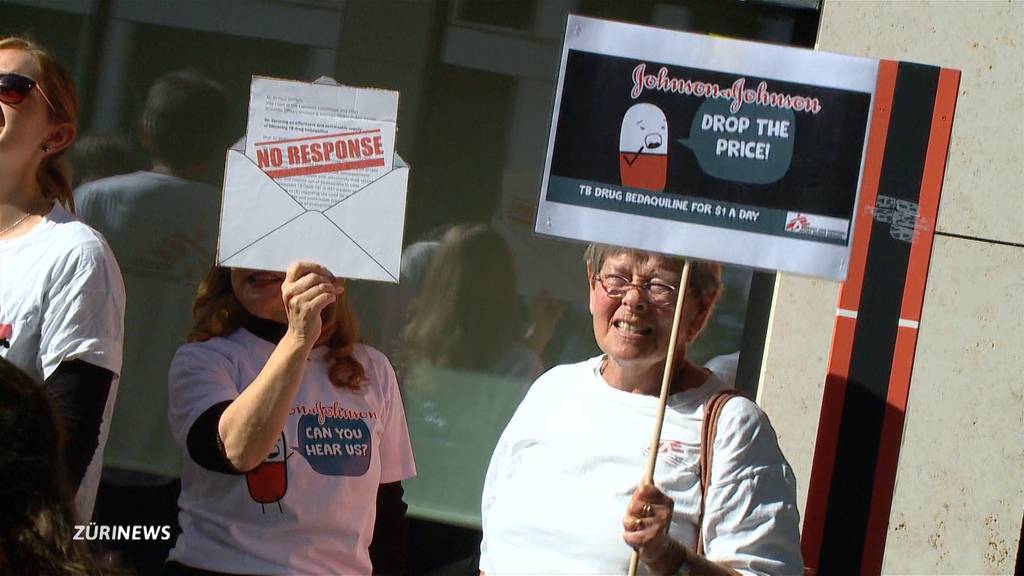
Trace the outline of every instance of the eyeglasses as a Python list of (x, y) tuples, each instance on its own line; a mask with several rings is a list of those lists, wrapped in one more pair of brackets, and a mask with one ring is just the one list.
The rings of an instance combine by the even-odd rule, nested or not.
[(595, 274), (592, 279), (600, 284), (609, 298), (621, 300), (632, 286), (646, 293), (649, 300), (656, 306), (674, 305), (676, 300), (676, 293), (678, 289), (676, 286), (655, 280), (651, 280), (640, 283), (635, 283), (622, 276), (614, 274), (607, 274), (603, 275)]
[(37, 89), (52, 111), (55, 112), (55, 108), (48, 97), (36, 81), (26, 76), (15, 73), (4, 73), (0, 75), (0, 102), (10, 105), (15, 105), (19, 104), (26, 98), (33, 88)]

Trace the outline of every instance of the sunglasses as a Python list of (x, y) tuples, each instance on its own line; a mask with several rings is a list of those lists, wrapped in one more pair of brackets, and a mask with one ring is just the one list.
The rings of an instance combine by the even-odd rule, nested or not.
[(29, 94), (33, 88), (37, 89), (52, 110), (55, 111), (55, 107), (37, 82), (31, 78), (17, 73), (4, 73), (0, 75), (0, 102), (10, 105), (16, 105), (21, 103)]

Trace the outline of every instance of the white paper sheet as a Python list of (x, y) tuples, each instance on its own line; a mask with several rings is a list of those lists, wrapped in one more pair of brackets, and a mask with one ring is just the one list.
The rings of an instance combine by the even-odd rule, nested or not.
[(341, 86), (329, 80), (310, 83), (255, 77), (252, 83), (246, 139), (228, 153), (217, 263), (227, 266), (284, 271), (294, 260), (312, 260), (325, 266), (337, 276), (398, 282), (408, 168), (395, 153), (398, 92)]

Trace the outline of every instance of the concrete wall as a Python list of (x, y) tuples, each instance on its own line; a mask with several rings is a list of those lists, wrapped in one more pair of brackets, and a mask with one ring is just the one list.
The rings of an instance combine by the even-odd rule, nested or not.
[[(959, 69), (963, 72), (921, 322), (883, 568), (885, 574), (1008, 574), (1013, 572), (1024, 509), (1024, 364), (1021, 342), (1024, 324), (1024, 93), (1019, 89), (1024, 67), (1024, 6), (1010, 2), (865, 2), (825, 0), (819, 34), (819, 50), (881, 58), (905, 60)], [(762, 381), (761, 402), (771, 416), (800, 481), (800, 503), (805, 501), (838, 288), (834, 283), (783, 276), (779, 280)]]

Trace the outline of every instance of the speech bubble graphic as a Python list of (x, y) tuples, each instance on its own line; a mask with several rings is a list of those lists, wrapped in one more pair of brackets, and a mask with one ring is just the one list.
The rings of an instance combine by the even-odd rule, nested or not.
[(363, 420), (357, 420), (334, 418), (325, 418), (323, 424), (319, 423), (317, 415), (309, 414), (300, 417), (297, 427), (297, 436), (299, 440), (298, 453), (304, 457), (313, 469), (320, 474), (338, 476), (360, 476), (366, 473), (370, 463), (372, 444), (369, 428)]
[(707, 99), (699, 108), (692, 121), (688, 139), (680, 139), (676, 141), (692, 150), (702, 170), (708, 175), (725, 180), (754, 184), (769, 184), (782, 178), (788, 170), (792, 159), (796, 129), (794, 111), (769, 107), (757, 104), (745, 104), (741, 110), (735, 114), (730, 111), (730, 101), (722, 99)]

